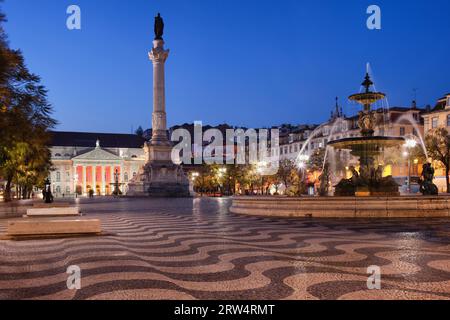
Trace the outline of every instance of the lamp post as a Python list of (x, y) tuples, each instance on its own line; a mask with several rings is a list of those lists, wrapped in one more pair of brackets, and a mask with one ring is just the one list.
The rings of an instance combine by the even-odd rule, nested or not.
[(227, 173), (227, 169), (225, 168), (219, 168), (218, 170), (219, 186), (219, 190), (220, 188), (219, 192), (223, 194), (223, 179), (226, 173)]
[(75, 173), (73, 178), (74, 182), (74, 188), (75, 198), (79, 197), (78, 196), (77, 188), (78, 182), (79, 177), (77, 173)]
[[(299, 190), (302, 182), (304, 178), (304, 172), (307, 168), (307, 163), (309, 162), (310, 158), (311, 157), (305, 154), (302, 154), (298, 156), (297, 161), (297, 167), (299, 170), (300, 175), (299, 182), (299, 186), (298, 184)], [(308, 194), (310, 195), (314, 195), (314, 188), (313, 186), (311, 191), (311, 187), (309, 187), (308, 190)]]
[(116, 169), (114, 175), (114, 190), (113, 192), (114, 196), (120, 196), (120, 192), (121, 194), (119, 187), (120, 186), (119, 181), (119, 171), (120, 170)]
[(405, 145), (408, 151), (403, 154), (407, 157), (408, 163), (408, 170), (407, 189), (408, 193), (411, 193), (411, 159), (410, 150), (411, 150), (417, 146), (417, 142), (413, 139), (407, 139)]
[(261, 195), (264, 195), (264, 178), (265, 174), (268, 164), (267, 162), (263, 161), (257, 163), (257, 169), (256, 169), (258, 174), (260, 175), (261, 179)]

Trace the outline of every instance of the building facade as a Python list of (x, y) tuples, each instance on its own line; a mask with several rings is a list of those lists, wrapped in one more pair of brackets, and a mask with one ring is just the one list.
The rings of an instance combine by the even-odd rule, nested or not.
[[(448, 94), (438, 100), (434, 108), (429, 107), (427, 110), (422, 116), (424, 120), (424, 131), (426, 135), (436, 129), (441, 128), (446, 128), (450, 133), (450, 94)], [(437, 185), (440, 192), (446, 192), (446, 186), (445, 169), (440, 163), (435, 161), (433, 164), (436, 170), (435, 175), (436, 176), (435, 183)]]
[(78, 195), (88, 195), (91, 190), (97, 195), (109, 195), (113, 193), (116, 174), (119, 181), (121, 192), (126, 193), (129, 180), (138, 174), (139, 170), (145, 163), (144, 144), (145, 140), (137, 135), (71, 132), (52, 132), (51, 152), (53, 168), (50, 177), (54, 197), (62, 197)]

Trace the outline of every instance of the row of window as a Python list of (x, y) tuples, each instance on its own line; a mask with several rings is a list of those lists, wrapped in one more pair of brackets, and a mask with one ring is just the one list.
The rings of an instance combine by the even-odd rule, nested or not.
[[(54, 154), (54, 157), (57, 158), (61, 158), (62, 156), (62, 154), (58, 153)], [(71, 158), (72, 156), (69, 154), (67, 153), (63, 155), (65, 156), (63, 157), (67, 158)], [(132, 154), (131, 158), (135, 159), (139, 157), (137, 155), (133, 155)], [(124, 156), (121, 152), (121, 157), (125, 157)]]
[[(432, 117), (431, 120), (431, 128), (434, 129), (438, 128), (439, 126), (439, 117)], [(449, 127), (450, 127), (450, 114), (448, 114), (446, 118), (446, 126)], [(428, 127), (430, 123), (429, 124), (430, 119), (429, 118), (425, 118), (424, 121), (425, 127)]]
[[(65, 182), (69, 182), (71, 181), (71, 177), (70, 172), (66, 172), (65, 177)], [(61, 182), (61, 172), (57, 171), (59, 172), (56, 172), (56, 182)]]
[[(58, 194), (62, 194), (62, 190), (60, 186), (54, 186), (53, 191), (53, 193)], [(70, 186), (66, 186), (65, 191), (66, 194), (69, 195), (71, 193)]]
[[(280, 155), (287, 154), (297, 153), (300, 152), (304, 145), (300, 144), (292, 144), (294, 145), (285, 146), (281, 146), (280, 149)], [(328, 139), (325, 139), (321, 142), (316, 142), (318, 143), (311, 142), (306, 148), (306, 152), (310, 149), (315, 150), (313, 149), (324, 148), (327, 143), (328, 143)], [(338, 140), (345, 137), (346, 136), (336, 136), (333, 140)], [(352, 137), (357, 136), (356, 134), (351, 134), (347, 137)]]

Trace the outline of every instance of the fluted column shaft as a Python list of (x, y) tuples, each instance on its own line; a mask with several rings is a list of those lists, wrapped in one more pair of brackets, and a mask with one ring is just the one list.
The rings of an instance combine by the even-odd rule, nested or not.
[(153, 48), (149, 55), (150, 60), (153, 62), (153, 104), (152, 127), (153, 130), (152, 135), (152, 145), (168, 145), (167, 130), (167, 120), (165, 98), (165, 63), (169, 54), (169, 50), (164, 49), (164, 40), (153, 40)]

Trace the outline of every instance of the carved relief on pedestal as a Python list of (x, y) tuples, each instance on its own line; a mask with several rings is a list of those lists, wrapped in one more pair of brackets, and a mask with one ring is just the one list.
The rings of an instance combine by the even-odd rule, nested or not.
[(162, 130), (166, 130), (167, 121), (166, 118), (166, 113), (164, 112), (155, 112), (153, 113), (152, 122), (152, 126), (155, 131)]

